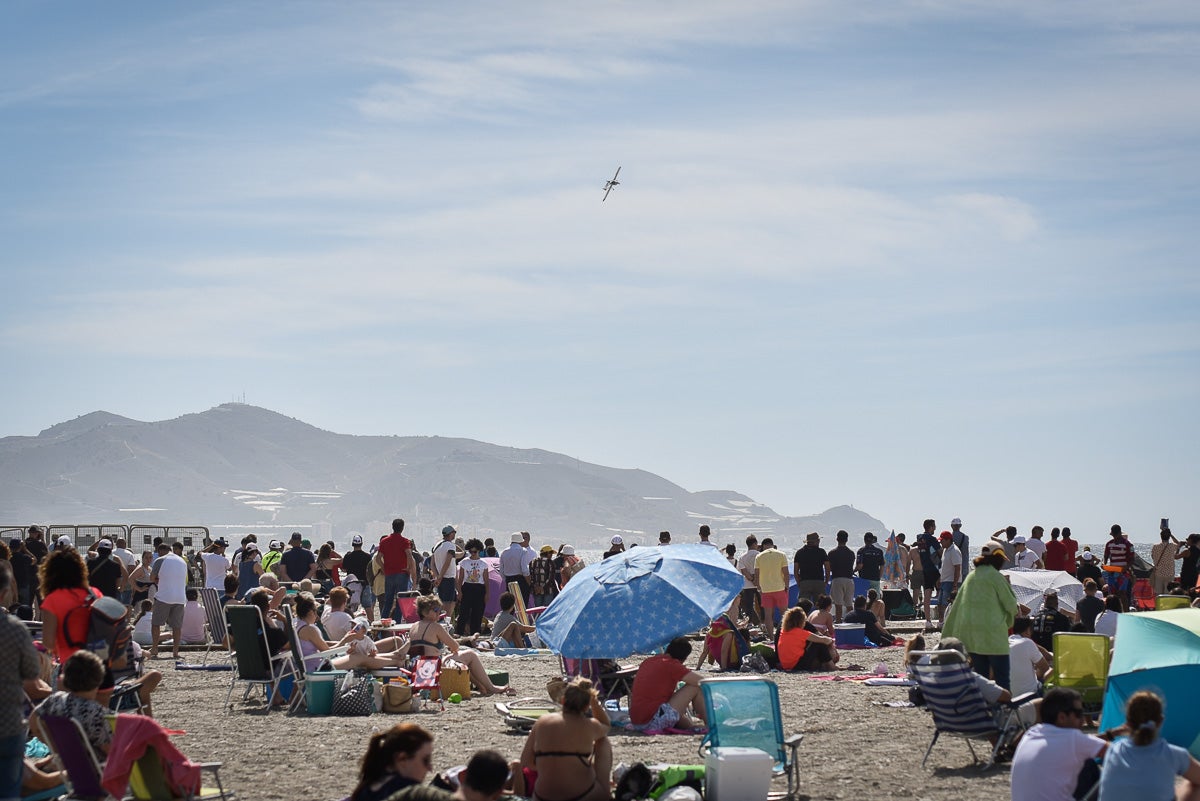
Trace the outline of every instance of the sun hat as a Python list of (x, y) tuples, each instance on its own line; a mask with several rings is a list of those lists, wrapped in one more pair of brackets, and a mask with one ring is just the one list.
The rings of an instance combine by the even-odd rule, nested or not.
[(1025, 537), (1018, 535), (1012, 540), (1012, 544), (1017, 545), (1019, 544), (1022, 545), (1026, 544), (1027, 541)]
[(510, 543), (522, 543), (524, 538), (520, 532), (513, 532), (510, 537)]
[(56, 541), (56, 548), (73, 548), (74, 545), (73, 541), (69, 535), (61, 535)]
[(564, 545), (562, 549), (562, 555), (574, 555), (574, 550), (573, 546), (569, 545)]
[(541, 554), (554, 553), (555, 549), (550, 545), (543, 545), (538, 552)]
[(623, 544), (623, 538), (619, 535), (615, 535), (610, 539), (610, 544), (615, 545)]
[(279, 550), (283, 548), (283, 543), (279, 540), (271, 540), (269, 543), (269, 548), (272, 550)]

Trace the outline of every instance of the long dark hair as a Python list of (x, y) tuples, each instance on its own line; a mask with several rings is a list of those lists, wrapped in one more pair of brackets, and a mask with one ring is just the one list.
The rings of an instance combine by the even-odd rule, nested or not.
[(359, 782), (351, 796), (351, 801), (358, 801), (375, 782), (379, 782), (389, 771), (397, 754), (413, 755), (426, 743), (432, 743), (433, 735), (419, 725), (412, 723), (403, 723), (394, 726), (386, 731), (374, 734), (369, 740), (367, 750), (361, 761)]

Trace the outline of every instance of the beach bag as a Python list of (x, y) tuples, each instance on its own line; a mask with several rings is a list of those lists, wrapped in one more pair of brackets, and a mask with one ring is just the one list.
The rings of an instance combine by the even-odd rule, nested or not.
[[(572, 577), (582, 570), (585, 566), (584, 560), (576, 558), (574, 562), (564, 565), (561, 572), (564, 585)], [(571, 559), (576, 557), (567, 557)]]
[(637, 762), (624, 771), (618, 780), (614, 793), (615, 801), (634, 801), (648, 797), (653, 781), (653, 775), (647, 766), (641, 762)]
[[(122, 664), (133, 632), (128, 621), (129, 609), (114, 598), (89, 594), (82, 604), (66, 613), (62, 628), (70, 647), (90, 651), (100, 658), (106, 667), (110, 667), (115, 657), (120, 656)], [(86, 634), (82, 641), (75, 641), (70, 635), (70, 621), (81, 613), (89, 619)]]
[(660, 769), (649, 793), (649, 798), (657, 799), (673, 788), (679, 786), (690, 787), (699, 793), (702, 789), (705, 776), (705, 765), (669, 765)]
[(769, 672), (770, 668), (761, 654), (757, 653), (750, 653), (741, 659), (740, 673), (757, 673), (764, 674)]
[(452, 694), (458, 693), (464, 701), (471, 698), (471, 683), (469, 669), (454, 662), (447, 661), (442, 664), (439, 680), (439, 689), (440, 697), (447, 701)]
[(347, 677), (342, 686), (332, 701), (331, 712), (333, 716), (369, 716), (375, 712), (375, 697), (374, 680), (368, 676), (358, 677), (351, 673)]
[(382, 686), (382, 711), (386, 713), (408, 713), (412, 711), (412, 688), (409, 684), (402, 682), (390, 682)]

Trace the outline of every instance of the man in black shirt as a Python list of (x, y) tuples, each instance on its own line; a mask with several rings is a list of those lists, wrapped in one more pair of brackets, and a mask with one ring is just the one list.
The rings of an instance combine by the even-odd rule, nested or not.
[(808, 598), (815, 603), (817, 597), (824, 593), (830, 570), (827, 553), (819, 544), (820, 536), (816, 531), (807, 535), (806, 544), (795, 553), (793, 566), (799, 598)]
[(877, 646), (890, 646), (895, 640), (894, 636), (879, 623), (876, 615), (867, 610), (867, 597), (859, 595), (854, 598), (854, 610), (845, 616), (845, 623), (855, 623), (865, 625), (865, 637)]
[(17, 594), (17, 604), (25, 606), (31, 606), (36, 580), (36, 575), (34, 559), (25, 548), (23, 542), (18, 538), (12, 538), (10, 542), (11, 562)]
[(880, 582), (882, 569), (884, 564), (884, 551), (876, 545), (876, 536), (872, 533), (867, 531), (864, 535), (864, 546), (857, 551), (856, 567), (859, 577), (871, 582), (872, 586), (877, 592), (881, 592)]
[(106, 596), (119, 599), (121, 590), (127, 581), (128, 575), (124, 565), (113, 554), (113, 549), (111, 540), (104, 538), (97, 543), (95, 556), (87, 560), (88, 575), (88, 583)]
[(48, 554), (48, 549), (44, 540), (44, 529), (40, 526), (34, 525), (29, 527), (27, 538), (25, 544), (26, 549), (33, 558), (36, 565), (46, 558)]
[(1095, 618), (1105, 609), (1105, 603), (1096, 594), (1099, 587), (1094, 580), (1089, 578), (1083, 582), (1085, 597), (1075, 605), (1079, 620), (1087, 633), (1094, 633)]
[(1059, 610), (1059, 599), (1056, 591), (1051, 590), (1044, 593), (1042, 609), (1032, 619), (1032, 633), (1031, 638), (1040, 646), (1048, 651), (1053, 651), (1053, 635), (1057, 632), (1070, 631), (1072, 626), (1072, 620)]
[(355, 533), (351, 540), (352, 549), (342, 558), (341, 573), (352, 575), (359, 579), (362, 584), (360, 591), (360, 603), (369, 622), (374, 620), (374, 607), (376, 599), (372, 590), (370, 578), (370, 570), (371, 554), (363, 550), (363, 535)]
[(843, 621), (843, 616), (852, 610), (854, 595), (853, 575), (856, 564), (856, 553), (847, 546), (848, 532), (842, 529), (836, 536), (838, 546), (828, 553), (831, 589), (830, 594), (835, 606), (835, 620), (839, 623)]

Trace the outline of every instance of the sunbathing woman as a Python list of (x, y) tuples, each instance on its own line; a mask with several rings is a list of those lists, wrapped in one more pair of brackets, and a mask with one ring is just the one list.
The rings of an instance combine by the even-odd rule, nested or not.
[(515, 691), (510, 685), (496, 686), (490, 680), (477, 652), (468, 648), (462, 648), (440, 623), (439, 618), (442, 608), (440, 600), (435, 596), (427, 596), (419, 599), (417, 607), (419, 619), (412, 630), (408, 653), (410, 657), (429, 656), (439, 656), (443, 648), (448, 648), (452, 658), (468, 667), (472, 681), (484, 695), (503, 693), (515, 696)]
[(402, 667), (406, 663), (407, 650), (405, 646), (382, 657), (365, 634), (365, 625), (352, 627), (338, 642), (329, 642), (323, 638), (317, 624), (317, 603), (311, 594), (302, 592), (295, 597), (296, 611), (296, 630), (307, 671), (317, 671), (322, 660), (317, 656), (318, 652), (349, 645), (350, 651), (331, 660), (334, 668), (340, 670), (362, 669), (373, 670)]
[[(537, 720), (528, 736), (521, 757), (521, 767), (538, 771), (533, 797), (537, 801), (606, 801), (611, 798), (612, 748), (607, 736), (610, 730), (609, 719), (590, 681), (580, 678), (567, 685), (563, 697), (561, 713), (548, 713)], [(592, 717), (585, 715), (590, 708)]]

